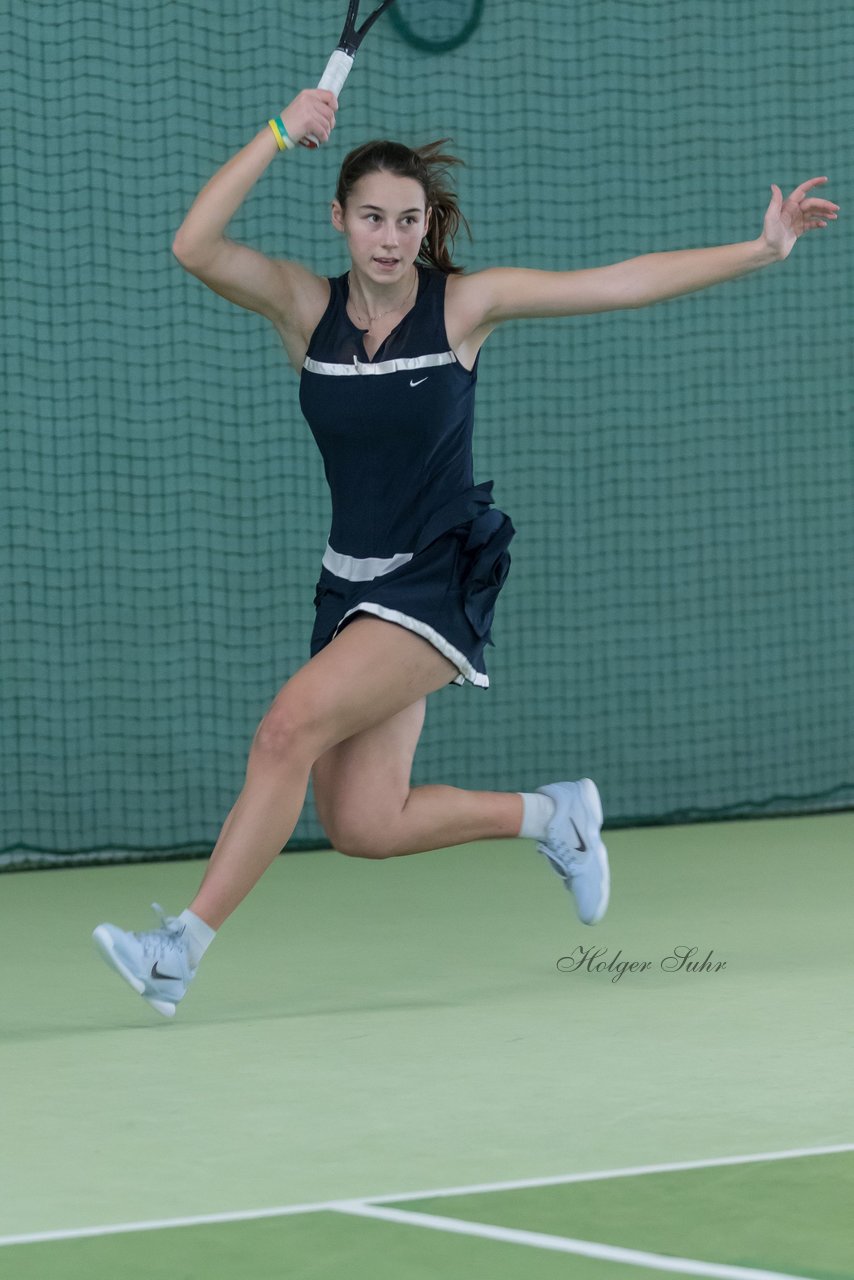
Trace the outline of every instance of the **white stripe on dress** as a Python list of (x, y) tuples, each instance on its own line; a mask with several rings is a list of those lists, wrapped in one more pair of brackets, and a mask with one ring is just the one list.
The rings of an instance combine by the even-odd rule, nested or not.
[(399, 553), (385, 559), (375, 557), (359, 558), (336, 552), (328, 543), (322, 559), (323, 567), (336, 576), (352, 582), (369, 581), (389, 573), (413, 559), (413, 553)]
[(318, 374), (332, 376), (350, 376), (370, 374), (374, 375), (416, 371), (458, 362), (454, 352), (450, 351), (408, 358), (402, 358), (374, 363), (360, 361), (354, 356), (352, 365), (340, 363), (326, 363), (306, 357), (303, 367), (306, 371)]
[(475, 686), (485, 688), (489, 687), (489, 677), (484, 673), (478, 672), (468, 658), (430, 625), (403, 613), (372, 602), (361, 602), (342, 616), (334, 634), (338, 634), (345, 620), (353, 614), (361, 612), (370, 614), (387, 621), (395, 623), (417, 634), (426, 640), (456, 666), (460, 674), (450, 682), (456, 684), (463, 684), (466, 678)]

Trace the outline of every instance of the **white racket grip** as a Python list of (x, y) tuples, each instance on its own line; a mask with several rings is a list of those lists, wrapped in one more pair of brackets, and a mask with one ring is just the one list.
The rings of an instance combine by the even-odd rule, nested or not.
[[(353, 65), (353, 57), (340, 49), (336, 49), (331, 55), (317, 87), (321, 89), (331, 91), (337, 99)], [(320, 145), (319, 140), (313, 135), (308, 134), (305, 143), (315, 148)]]
[(336, 49), (330, 57), (326, 67), (317, 87), (321, 89), (331, 91), (337, 99), (353, 65), (353, 56), (349, 55), (340, 49)]

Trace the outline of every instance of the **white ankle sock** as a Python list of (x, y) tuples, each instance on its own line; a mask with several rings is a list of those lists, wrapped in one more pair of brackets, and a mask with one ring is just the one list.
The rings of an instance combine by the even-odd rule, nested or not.
[(208, 947), (216, 935), (216, 931), (187, 908), (177, 918), (185, 924), (189, 946), (189, 959), (192, 967), (196, 968)]
[(519, 833), (520, 837), (531, 838), (542, 840), (546, 838), (548, 825), (555, 811), (555, 803), (550, 796), (539, 793), (519, 793), (523, 800), (523, 816), (521, 828)]

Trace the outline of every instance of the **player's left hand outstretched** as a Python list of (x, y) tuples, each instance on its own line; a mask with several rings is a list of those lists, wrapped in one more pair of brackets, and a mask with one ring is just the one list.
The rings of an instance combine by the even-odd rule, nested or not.
[(783, 260), (787, 257), (800, 235), (809, 230), (826, 227), (828, 220), (836, 220), (839, 206), (827, 200), (808, 196), (813, 187), (828, 181), (827, 177), (816, 177), (801, 184), (784, 201), (780, 187), (772, 185), (772, 198), (765, 215), (763, 230), (763, 239)]

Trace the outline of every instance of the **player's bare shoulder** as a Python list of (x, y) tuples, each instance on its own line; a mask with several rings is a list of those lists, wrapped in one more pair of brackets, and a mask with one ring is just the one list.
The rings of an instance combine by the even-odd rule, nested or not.
[(272, 259), (250, 247), (224, 237), (213, 248), (202, 251), (185, 248), (176, 241), (172, 250), (183, 267), (213, 291), (237, 305), (267, 317), (277, 329), (295, 368), (301, 367), (311, 334), (322, 316), (329, 299), (329, 282), (295, 261)]

